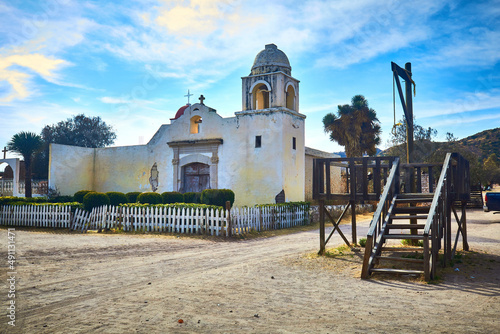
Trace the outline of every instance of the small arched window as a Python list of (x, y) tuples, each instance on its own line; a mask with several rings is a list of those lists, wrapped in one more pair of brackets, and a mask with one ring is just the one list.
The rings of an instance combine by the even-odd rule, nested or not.
[(286, 93), (286, 108), (293, 110), (295, 110), (295, 91), (293, 85), (290, 84), (287, 88)]
[(200, 125), (202, 122), (202, 117), (200, 116), (193, 116), (190, 120), (190, 132), (191, 134), (195, 134), (200, 133)]

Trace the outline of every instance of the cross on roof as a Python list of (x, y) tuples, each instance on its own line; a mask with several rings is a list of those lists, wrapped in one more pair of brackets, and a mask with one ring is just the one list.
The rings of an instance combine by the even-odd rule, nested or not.
[(200, 104), (204, 105), (204, 102), (205, 98), (202, 94), (199, 98), (200, 102)]
[(189, 88), (188, 91), (187, 95), (185, 95), (183, 96), (188, 98), (188, 106), (190, 103), (190, 97), (194, 95), (192, 94), (190, 94)]
[(6, 159), (6, 154), (8, 151), (6, 147), (3, 147), (5, 148), (1, 151), (4, 153), (3, 159)]

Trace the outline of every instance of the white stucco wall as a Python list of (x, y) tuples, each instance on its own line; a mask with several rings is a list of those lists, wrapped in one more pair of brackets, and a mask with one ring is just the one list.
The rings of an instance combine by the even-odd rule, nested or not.
[(74, 146), (55, 144), (50, 144), (49, 173), (49, 188), (58, 190), (63, 195), (71, 195), (80, 190), (94, 190), (94, 167), (95, 149)]
[(108, 148), (100, 148), (96, 149), (94, 185), (94, 190), (101, 192), (118, 191), (126, 193), (133, 191), (149, 191), (151, 188), (149, 181), (150, 171), (154, 162), (154, 154), (151, 154), (147, 145), (140, 145), (138, 146), (112, 147)]

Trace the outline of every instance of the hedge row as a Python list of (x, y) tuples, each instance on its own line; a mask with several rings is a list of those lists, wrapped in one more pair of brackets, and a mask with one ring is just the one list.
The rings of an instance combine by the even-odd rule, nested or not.
[(104, 205), (111, 205), (116, 206), (129, 203), (152, 204), (152, 205), (161, 204), (186, 203), (211, 205), (225, 208), (226, 201), (229, 201), (232, 207), (234, 200), (234, 192), (228, 189), (207, 189), (200, 193), (189, 192), (184, 194), (177, 192), (165, 192), (161, 194), (150, 192), (130, 192), (125, 194), (120, 192), (111, 192), (103, 193), (86, 190), (81, 190), (77, 192), (72, 196), (59, 196), (49, 199), (42, 197), (29, 198), (19, 197), (0, 197), (0, 205), (42, 203), (66, 203), (75, 202), (82, 203), (85, 209), (91, 211), (94, 207), (98, 207)]

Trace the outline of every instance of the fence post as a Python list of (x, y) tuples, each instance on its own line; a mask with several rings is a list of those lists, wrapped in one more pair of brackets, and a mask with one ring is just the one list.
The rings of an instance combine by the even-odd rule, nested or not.
[(225, 234), (229, 237), (232, 237), (232, 229), (231, 212), (231, 206), (230, 201), (226, 201), (227, 220), (226, 224), (227, 234)]

